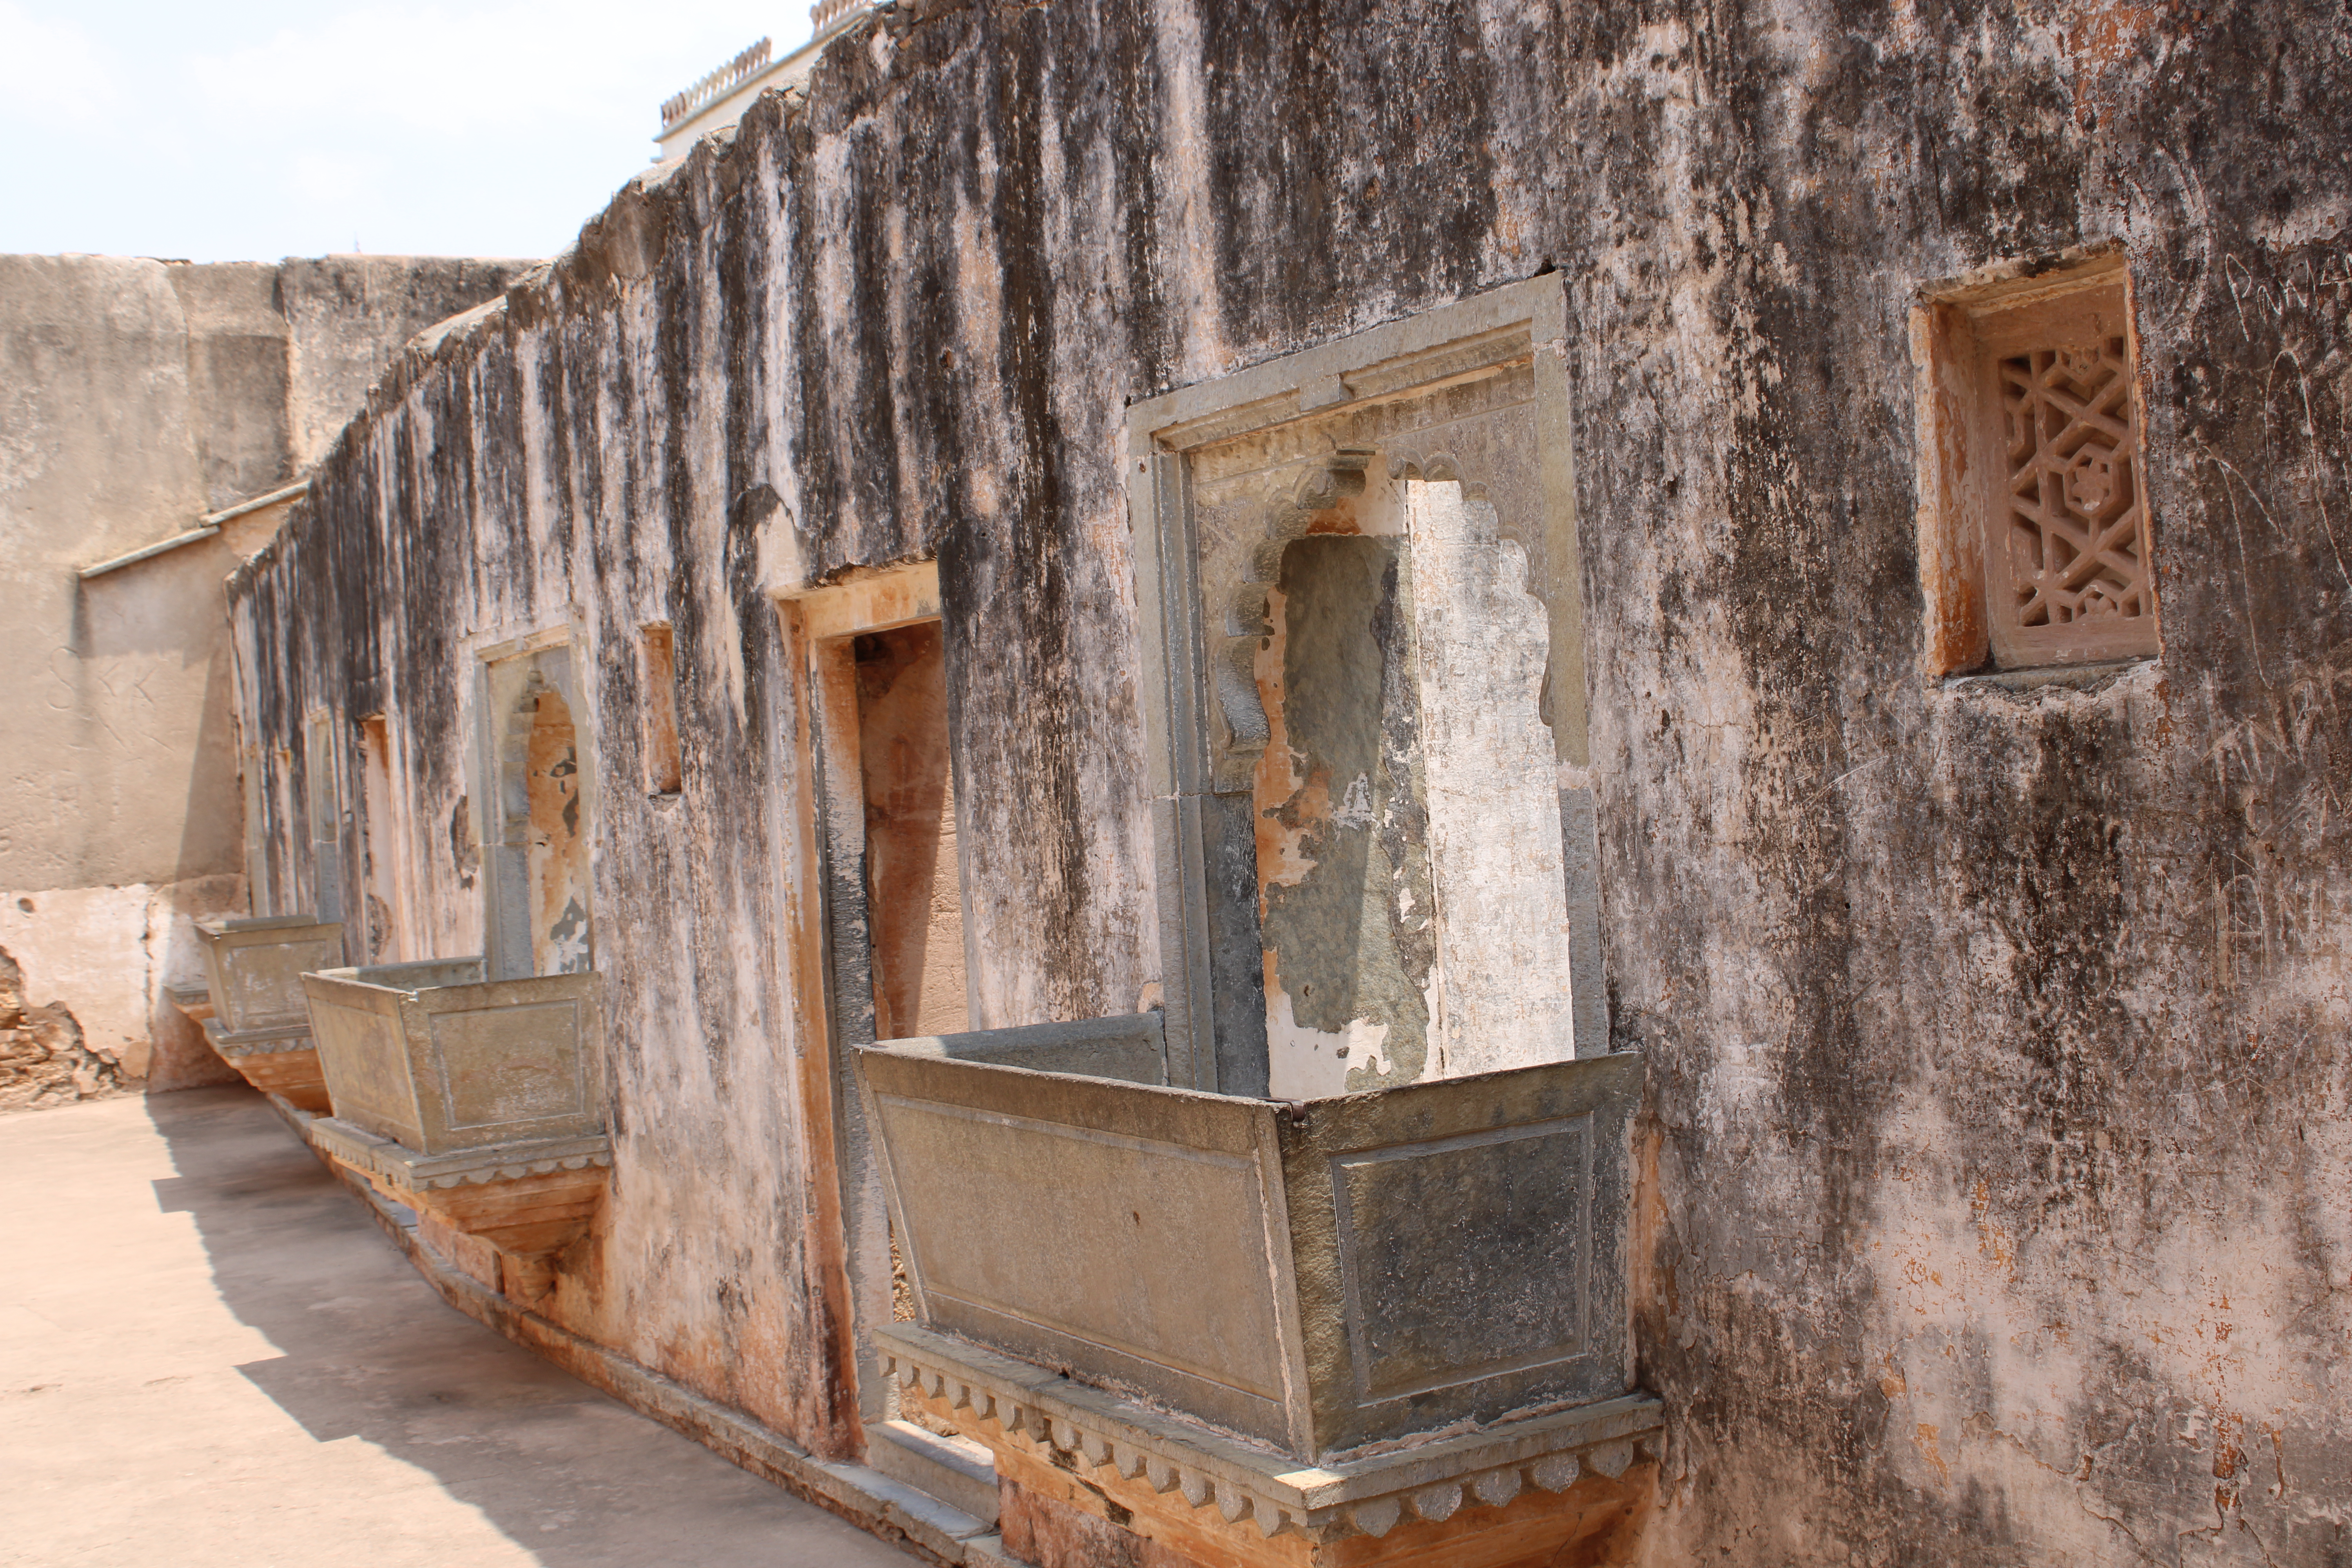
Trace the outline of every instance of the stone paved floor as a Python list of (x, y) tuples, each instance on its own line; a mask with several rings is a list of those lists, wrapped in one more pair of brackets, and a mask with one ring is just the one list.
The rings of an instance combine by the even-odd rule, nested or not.
[(0, 1116), (0, 1563), (57, 1568), (905, 1568), (910, 1558), (630, 1411), (450, 1309), (414, 1274), (352, 1195), (328, 1176), (258, 1097), (244, 1089), (210, 1089)]

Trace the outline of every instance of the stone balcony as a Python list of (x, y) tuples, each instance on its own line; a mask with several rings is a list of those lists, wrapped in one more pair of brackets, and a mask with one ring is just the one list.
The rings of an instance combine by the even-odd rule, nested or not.
[(322, 971), (302, 976), (333, 1113), (310, 1125), (314, 1147), (404, 1204), (521, 1266), (508, 1272), (541, 1279), (549, 1262), (587, 1229), (609, 1182), (611, 1152), (604, 1104), (600, 977), (593, 973), (485, 981), (480, 958)]
[[(1219, 1096), (1072, 1071), (1017, 1068), (1020, 1030), (999, 1050), (873, 1047), (859, 1058), (916, 1320), (873, 1331), (874, 1348), (900, 1381), (902, 1405), (989, 1447), (1007, 1488), (1007, 1544), (1022, 1531), (1019, 1507), (1094, 1513), (1200, 1562), (1403, 1563), (1441, 1549), (1463, 1562), (1541, 1561), (1641, 1511), (1664, 1436), (1659, 1404), (1633, 1388), (1626, 1302), (1627, 1129), (1643, 1081), (1639, 1056), (1604, 1056), (1296, 1104)], [(1145, 1077), (1130, 1049), (1102, 1056), (1108, 1071)]]
[(199, 920), (195, 929), (205, 955), (208, 984), (204, 1016), (182, 1004), (200, 1023), (211, 1047), (252, 1085), (308, 1112), (323, 1113), (330, 1108), (327, 1090), (312, 1037), (301, 978), (304, 972), (335, 966), (341, 959), (341, 923), (298, 914), (254, 919)]

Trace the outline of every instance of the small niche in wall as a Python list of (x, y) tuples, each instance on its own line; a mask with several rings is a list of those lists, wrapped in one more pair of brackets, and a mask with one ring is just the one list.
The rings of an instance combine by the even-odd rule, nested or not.
[(2108, 255), (2024, 278), (1931, 289), (1914, 321), (1915, 355), (1921, 366), (1922, 572), (1928, 622), (1927, 665), (1939, 676), (1967, 672), (1990, 663), (2006, 670), (2153, 657), (2159, 649), (2152, 536), (2145, 480), (2137, 359), (2126, 268), (2121, 255)]
[(644, 762), (646, 792), (656, 795), (676, 795), (681, 790), (681, 760), (677, 708), (673, 631), (667, 624), (651, 624), (642, 629), (640, 643)]

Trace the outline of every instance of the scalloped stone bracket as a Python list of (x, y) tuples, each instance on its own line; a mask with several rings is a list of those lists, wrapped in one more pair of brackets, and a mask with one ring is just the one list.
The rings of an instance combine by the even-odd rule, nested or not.
[(439, 1219), (452, 1229), (485, 1241), (503, 1254), (531, 1261), (549, 1259), (584, 1234), (610, 1183), (612, 1161), (611, 1138), (603, 1134), (514, 1142), (428, 1157), (330, 1115), (309, 1122), (306, 1132), (317, 1152), (363, 1178), (388, 1197)]
[(1017, 1487), (1064, 1488), (1060, 1500), (1085, 1510), (1089, 1497), (1118, 1504), (1099, 1515), (1179, 1552), (1218, 1561), (1301, 1562), (1365, 1563), (1417, 1562), (1439, 1542), (1466, 1542), (1490, 1530), (1538, 1540), (1549, 1523), (1567, 1541), (1622, 1511), (1603, 1505), (1653, 1483), (1666, 1439), (1661, 1402), (1640, 1394), (1361, 1454), (1328, 1456), (1318, 1464), (1219, 1433), (954, 1337), (900, 1322), (870, 1332), (877, 1354), (903, 1400), (990, 1447), (1001, 1476)]

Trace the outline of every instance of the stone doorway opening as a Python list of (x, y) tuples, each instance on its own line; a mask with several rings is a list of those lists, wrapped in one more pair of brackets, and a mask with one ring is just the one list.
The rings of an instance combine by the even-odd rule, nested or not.
[(842, 1368), (856, 1383), (860, 1443), (888, 1427), (896, 1406), (861, 1330), (904, 1316), (910, 1303), (850, 1058), (877, 1040), (920, 1040), (985, 1026), (984, 1009), (972, 988), (971, 926), (963, 902), (946, 635), (934, 562), (916, 562), (864, 572), (777, 597), (793, 660), (804, 673), (799, 718), (809, 742), (800, 790), (811, 877), (792, 924), (802, 1027), (828, 1048), (803, 1054), (802, 1092), (815, 1149), (831, 1157), (830, 1180), (819, 1177), (820, 1204), (837, 1196), (839, 1209), (817, 1222), (838, 1239)]
[(962, 904), (944, 683), (944, 638), (937, 620), (856, 637), (851, 640), (857, 685), (858, 751), (865, 811), (865, 867), (876, 1039), (891, 1039), (963, 1032), (970, 1027)]
[[(964, 1033), (970, 1026), (962, 901), (947, 717), (942, 623), (929, 620), (848, 638), (856, 687), (857, 754), (864, 813), (864, 879), (874, 1039), (880, 1041)], [(911, 1320), (915, 1311), (896, 1231), (888, 1235), (893, 1321)]]

